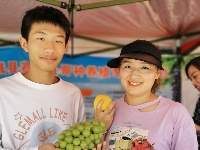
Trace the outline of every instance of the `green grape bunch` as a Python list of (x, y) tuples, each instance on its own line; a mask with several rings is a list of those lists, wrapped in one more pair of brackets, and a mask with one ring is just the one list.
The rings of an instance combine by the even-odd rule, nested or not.
[(106, 127), (104, 122), (93, 119), (92, 121), (81, 122), (77, 122), (74, 126), (72, 126), (68, 129), (61, 131), (63, 132), (58, 135), (58, 139), (54, 144), (56, 148), (60, 148), (62, 150), (77, 150), (88, 149), (92, 149), (97, 147), (97, 144), (102, 144), (103, 141), (102, 141), (104, 133), (106, 132)]

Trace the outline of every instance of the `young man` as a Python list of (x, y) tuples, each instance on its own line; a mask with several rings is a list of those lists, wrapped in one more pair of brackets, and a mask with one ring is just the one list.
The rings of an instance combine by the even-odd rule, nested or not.
[(121, 82), (126, 92), (125, 96), (115, 101), (115, 112), (113, 121), (107, 135), (106, 139), (108, 146), (107, 150), (121, 149), (144, 150), (148, 150), (152, 149), (157, 150), (197, 150), (197, 141), (194, 124), (192, 119), (185, 107), (181, 104), (164, 97), (155, 94), (159, 87), (161, 70), (163, 70), (161, 58), (161, 54), (158, 48), (148, 41), (141, 40), (137, 40), (124, 46), (119, 57), (112, 59), (107, 63), (108, 67), (115, 68), (119, 68)]
[[(41, 6), (27, 11), (22, 21), (20, 44), (23, 49), (29, 54), (30, 64), (30, 70), (23, 74), (19, 72), (9, 77), (0, 80), (0, 137), (1, 141), (0, 146), (3, 149), (29, 149), (50, 150), (55, 148), (53, 143), (57, 140), (59, 133), (78, 122), (86, 121), (84, 102), (80, 90), (73, 84), (64, 81), (56, 75), (56, 69), (67, 49), (67, 44), (70, 33), (70, 27), (69, 22), (65, 15), (60, 11), (52, 7)], [(98, 145), (98, 150), (101, 150), (101, 145)], [(105, 141), (104, 143), (103, 149), (105, 149)]]

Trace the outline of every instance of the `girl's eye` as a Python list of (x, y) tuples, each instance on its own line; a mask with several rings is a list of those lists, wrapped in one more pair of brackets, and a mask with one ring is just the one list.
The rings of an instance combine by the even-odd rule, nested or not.
[(145, 66), (143, 66), (142, 69), (146, 69), (149, 70), (149, 68)]
[(36, 39), (44, 41), (46, 39), (42, 38), (38, 38)]

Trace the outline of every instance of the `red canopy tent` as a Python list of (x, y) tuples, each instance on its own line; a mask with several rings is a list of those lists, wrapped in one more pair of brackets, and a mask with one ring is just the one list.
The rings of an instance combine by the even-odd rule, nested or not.
[[(55, 7), (63, 11), (70, 19), (74, 26), (73, 29), (73, 35), (72, 39), (75, 41), (69, 43), (69, 47), (74, 47), (72, 55), (81, 54), (87, 54), (105, 51), (115, 50), (127, 43), (137, 39), (145, 39), (153, 41), (156, 44), (161, 47), (176, 47), (178, 39), (182, 45), (192, 39), (200, 37), (200, 21), (199, 12), (200, 4), (199, 0), (194, 0), (190, 1), (186, 0), (178, 1), (180, 0), (152, 0), (148, 1), (136, 0), (92, 0), (44, 0), (41, 2), (34, 0), (18, 0), (13, 2), (13, 0), (1, 0), (0, 9), (0, 33), (1, 45), (12, 44), (18, 42), (18, 38), (20, 37), (20, 31), (21, 21), (25, 11), (39, 5), (47, 5)], [(55, 5), (63, 4), (63, 3), (67, 5), (67, 10)], [(183, 36), (186, 40), (181, 40)], [(54, 5), (48, 3), (53, 3)]]

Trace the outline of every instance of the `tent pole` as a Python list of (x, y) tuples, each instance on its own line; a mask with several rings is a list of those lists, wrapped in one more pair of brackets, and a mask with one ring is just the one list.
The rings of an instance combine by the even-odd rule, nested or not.
[(94, 3), (88, 4), (81, 4), (83, 5), (77, 4), (75, 9), (78, 11), (84, 10), (97, 8), (104, 7), (112, 6), (117, 5), (132, 3), (144, 1), (148, 1), (146, 0), (114, 0), (110, 1), (106, 1)]
[(173, 100), (177, 102), (181, 102), (181, 58), (182, 60), (181, 53), (181, 35), (178, 35), (176, 41), (176, 51), (177, 61), (174, 65), (172, 71), (172, 81), (173, 95), (172, 93), (173, 97)]
[[(77, 4), (75, 7), (76, 10), (79, 11), (84, 10), (97, 8), (104, 7), (112, 6), (117, 5), (132, 3), (146, 1), (148, 0), (112, 0), (110, 1), (106, 1), (94, 3), (88, 4), (81, 4), (83, 5)], [(66, 9), (69, 9), (67, 3), (63, 2), (61, 2), (54, 0), (36, 0), (42, 2), (56, 6)], [(69, 3), (73, 0), (68, 0), (70, 1)]]
[(74, 56), (74, 8), (75, 4), (74, 0), (70, 0), (68, 7), (68, 11), (70, 19), (70, 23), (71, 31), (70, 33), (71, 37), (71, 56)]

